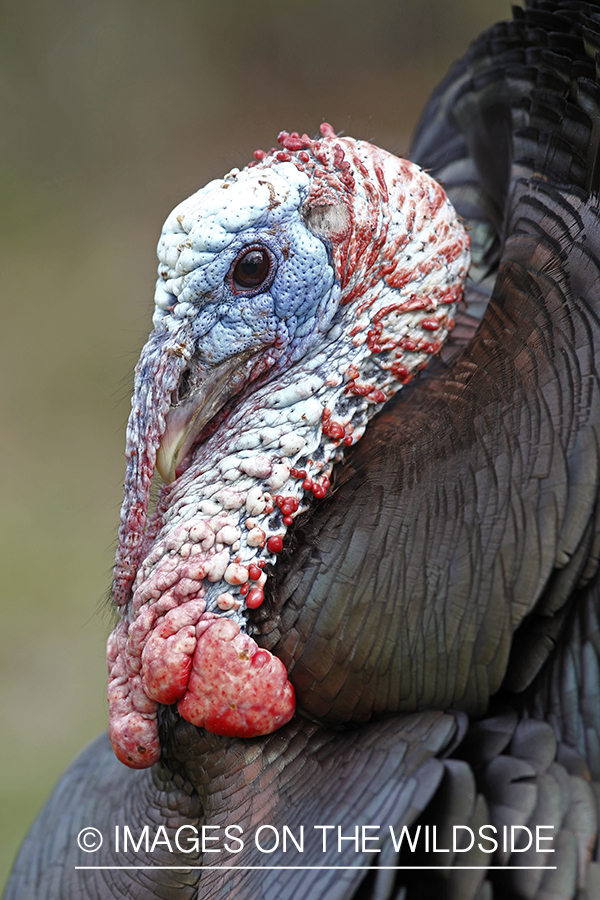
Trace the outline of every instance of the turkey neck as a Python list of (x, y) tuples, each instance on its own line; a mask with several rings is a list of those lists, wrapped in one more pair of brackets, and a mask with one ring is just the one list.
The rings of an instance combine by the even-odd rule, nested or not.
[[(433, 711), (391, 718), (373, 723), (370, 728), (330, 728), (298, 715), (274, 734), (242, 741), (211, 734), (186, 722), (172, 707), (162, 707), (159, 716), (159, 731), (162, 750), (161, 762), (150, 771), (156, 787), (164, 790), (169, 783), (185, 784), (199, 796), (205, 820), (218, 824), (237, 821), (243, 824), (266, 822), (276, 825), (289, 821), (289, 795), (296, 794), (299, 806), (294, 815), (300, 823), (304, 814), (306, 824), (319, 812), (314, 800), (332, 779), (345, 783), (349, 798), (340, 790), (334, 806), (353, 808), (356, 816), (362, 802), (352, 793), (360, 769), (366, 780), (394, 781), (394, 770), (405, 778), (441, 750), (448, 751), (464, 732), (464, 722), (456, 715)], [(385, 765), (371, 766), (371, 752), (375, 752)]]
[[(578, 221), (595, 222), (595, 208), (538, 181), (528, 186), (530, 197), (517, 198), (494, 297), (471, 347), (437, 384), (414, 389), (408, 407), (400, 398), (369, 425), (369, 441), (352, 448), (335, 481), (335, 495), (312, 511), (288, 557), (276, 566), (271, 606), (256, 613), (262, 632), (259, 642), (283, 659), (296, 690), (298, 705), (314, 716), (333, 722), (360, 720), (391, 709), (456, 708), (480, 716), (509, 671), (508, 687), (522, 692), (542, 668), (564, 625), (563, 608), (574, 589), (592, 577), (598, 564), (597, 491), (598, 442), (595, 423), (600, 415), (600, 389), (591, 356), (600, 345), (596, 292), (579, 287), (581, 272), (597, 276), (583, 261), (586, 252)], [(556, 207), (571, 209), (573, 227), (563, 244), (568, 249), (557, 263), (553, 235)], [(520, 646), (519, 665), (508, 666), (512, 636)], [(580, 360), (585, 358), (584, 370), (594, 372), (581, 387)], [(331, 634), (344, 634), (343, 642), (332, 642)]]

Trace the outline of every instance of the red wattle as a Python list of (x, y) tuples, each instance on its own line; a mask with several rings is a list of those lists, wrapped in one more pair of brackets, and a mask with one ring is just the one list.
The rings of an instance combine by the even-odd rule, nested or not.
[(287, 723), (293, 716), (295, 705), (294, 691), (283, 663), (269, 652), (259, 648), (255, 641), (247, 635), (241, 633), (239, 625), (230, 619), (200, 620), (196, 628), (197, 644), (193, 659), (187, 694), (178, 704), (178, 711), (186, 720), (215, 734), (240, 737), (253, 737), (270, 733)]

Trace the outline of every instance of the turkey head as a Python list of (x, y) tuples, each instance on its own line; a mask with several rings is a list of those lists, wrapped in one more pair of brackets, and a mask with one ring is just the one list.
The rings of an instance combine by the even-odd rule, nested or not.
[[(318, 140), (282, 132), (279, 151), (257, 151), (255, 162), (207, 185), (175, 209), (167, 219), (158, 247), (159, 269), (153, 330), (137, 365), (127, 440), (127, 468), (113, 591), (121, 619), (108, 641), (110, 738), (119, 759), (134, 768), (152, 765), (160, 755), (156, 721), (158, 704), (176, 704), (184, 719), (215, 734), (249, 737), (270, 733), (289, 721), (294, 712), (294, 691), (283, 662), (254, 641), (248, 615), (263, 604), (268, 563), (275, 563), (295, 518), (328, 493), (334, 463), (362, 436), (371, 417), (438, 352), (451, 328), (468, 267), (468, 238), (441, 186), (416, 166), (364, 142), (339, 137), (325, 124)], [(165, 482), (153, 513), (148, 515), (151, 480), (156, 467)]]

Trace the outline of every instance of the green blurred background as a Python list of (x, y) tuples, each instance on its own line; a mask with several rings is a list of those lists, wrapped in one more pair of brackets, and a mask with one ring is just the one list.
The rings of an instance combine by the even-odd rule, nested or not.
[(172, 206), (207, 181), (249, 161), (256, 147), (270, 148), (281, 128), (315, 133), (321, 121), (398, 153), (406, 151), (414, 124), (431, 89), (479, 31), (509, 13), (509, 0), (245, 0), (11, 0), (0, 3), (0, 196), (2, 203), (1, 411), (0, 440), (2, 464), (0, 695), (3, 727), (0, 754), (0, 886), (28, 826), (72, 756), (107, 725), (104, 647), (111, 620), (106, 601), (120, 505), (124, 439), (133, 365), (149, 330), (156, 262), (154, 251), (162, 222)]

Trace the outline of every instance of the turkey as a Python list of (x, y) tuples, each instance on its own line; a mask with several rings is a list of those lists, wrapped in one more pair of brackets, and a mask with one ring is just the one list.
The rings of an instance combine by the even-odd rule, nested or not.
[[(195, 193), (169, 215), (160, 240), (154, 328), (138, 362), (127, 439), (127, 467), (113, 590), (119, 620), (108, 642), (110, 731), (85, 750), (63, 777), (22, 847), (5, 896), (12, 898), (358, 898), (416, 900), (429, 894), (459, 900), (600, 898), (598, 823), (600, 772), (599, 486), (600, 360), (599, 86), (600, 5), (574, 0), (533, 0), (480, 37), (440, 85), (426, 107), (408, 161), (322, 126), (318, 138), (282, 131), (278, 146)], [(156, 470), (164, 482), (153, 507), (150, 488)]]

